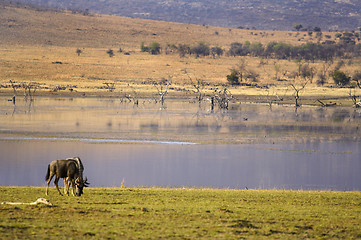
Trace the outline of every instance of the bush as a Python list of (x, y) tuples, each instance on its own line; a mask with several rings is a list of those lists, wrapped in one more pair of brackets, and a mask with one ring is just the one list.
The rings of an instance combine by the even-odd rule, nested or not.
[(153, 55), (157, 55), (161, 53), (160, 52), (161, 48), (159, 43), (155, 42), (154, 42), (149, 46), (145, 46), (143, 41), (141, 44), (141, 52), (147, 52)]
[(215, 57), (217, 55), (219, 57), (223, 55), (223, 50), (222, 48), (217, 46), (218, 47), (212, 47), (210, 51), (213, 57)]
[(150, 51), (149, 47), (145, 46), (143, 41), (141, 44), (141, 52), (149, 52)]
[(106, 53), (110, 56), (108, 57), (113, 57), (114, 55), (114, 51), (111, 49), (109, 49)]
[(184, 57), (186, 53), (187, 54), (190, 54), (191, 50), (191, 49), (188, 45), (184, 44), (179, 44), (178, 49), (179, 55), (180, 57)]
[(210, 53), (210, 49), (208, 45), (202, 42), (201, 42), (196, 46), (195, 46), (191, 49), (191, 53), (196, 55), (196, 57), (203, 56), (208, 56)]
[(150, 52), (152, 55), (156, 55), (160, 54), (160, 52), (161, 48), (159, 43), (155, 42), (153, 42), (150, 47)]
[(76, 49), (76, 52), (79, 57), (82, 52), (82, 50), (80, 49)]
[(335, 83), (339, 86), (344, 86), (350, 83), (351, 77), (348, 76), (343, 72), (339, 70), (335, 70), (331, 75)]
[(352, 78), (356, 83), (359, 88), (361, 88), (361, 72), (358, 72), (354, 73), (354, 74)]
[(231, 56), (241, 56), (245, 55), (243, 53), (243, 45), (241, 43), (235, 42), (233, 44), (232, 42), (228, 53)]
[(228, 83), (230, 83), (232, 85), (239, 85), (239, 77), (237, 71), (233, 70), (231, 74), (229, 75), (227, 75), (227, 79)]

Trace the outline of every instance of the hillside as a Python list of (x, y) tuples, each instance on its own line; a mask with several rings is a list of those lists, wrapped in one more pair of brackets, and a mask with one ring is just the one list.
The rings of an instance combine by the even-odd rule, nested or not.
[(200, 41), (206, 42), (212, 45), (218, 45), (222, 47), (227, 47), (233, 42), (255, 41), (263, 43), (267, 43), (271, 41), (281, 41), (295, 44), (299, 44), (313, 40), (306, 33), (302, 33), (297, 38), (296, 33), (276, 31), (259, 31), (236, 29), (166, 22), (114, 16), (93, 14), (87, 15), (52, 9), (33, 8), (24, 6), (2, 5), (0, 1), (0, 44), (42, 45), (51, 46), (86, 47), (106, 48), (117, 47), (121, 47), (131, 51), (138, 50), (141, 42), (150, 43), (148, 42), (156, 41), (164, 45), (168, 43), (177, 44), (194, 44)]
[[(324, 34), (290, 31), (269, 31), (236, 29), (159, 21), (106, 15), (77, 13), (50, 9), (26, 7), (19, 5), (0, 4), (0, 92), (11, 95), (13, 91), (10, 81), (20, 84), (18, 91), (24, 91), (23, 84), (36, 83), (39, 88), (37, 93), (71, 95), (75, 94), (124, 96), (127, 94), (147, 96), (155, 96), (157, 92), (153, 84), (167, 79), (172, 81), (173, 96), (194, 94), (195, 90), (191, 81), (204, 81), (209, 87), (204, 87), (204, 93), (211, 93), (217, 85), (227, 83), (227, 76), (233, 69), (242, 67), (247, 73), (247, 79), (242, 79), (248, 87), (230, 87), (234, 96), (261, 96), (268, 99), (270, 94), (277, 95), (291, 95), (290, 84), (305, 80), (296, 75), (301, 65), (311, 69), (313, 73), (308, 85), (311, 89), (306, 93), (313, 97), (317, 95), (343, 97), (350, 95), (348, 89), (325, 88), (321, 90), (316, 84), (320, 73), (325, 75), (325, 86), (333, 86), (329, 71), (337, 68), (349, 74), (354, 74), (359, 68), (360, 43), (359, 32), (352, 34), (354, 45), (344, 45), (354, 50), (355, 58), (346, 62), (338, 61), (327, 62), (319, 61), (299, 61), (285, 57), (242, 55), (229, 55), (231, 44), (236, 42), (242, 45), (264, 49), (271, 42), (283, 42), (277, 46), (285, 48), (315, 46), (324, 41), (340, 42), (339, 33), (322, 33)], [(218, 56), (207, 55), (198, 57), (194, 54), (188, 53), (184, 56), (180, 56), (180, 45), (194, 49), (201, 41), (204, 46), (221, 49), (225, 53)], [(141, 51), (142, 42), (148, 47), (153, 43), (159, 43), (161, 52), (158, 56)], [(338, 49), (343, 54), (342, 46), (330, 43), (329, 48)], [(114, 92), (106, 87), (114, 84)], [(267, 86), (277, 86), (277, 89), (269, 90)], [(115, 53), (111, 56), (107, 53), (110, 49)]]
[(262, 30), (292, 30), (294, 23), (301, 23), (305, 28), (321, 27), (322, 31), (337, 30), (349, 30), (356, 29), (361, 26), (361, 5), (359, 0), (325, 0), (321, 1), (315, 0), (244, 0), (240, 1), (228, 0), (215, 1), (207, 0), (199, 0), (195, 1), (183, 0), (135, 0), (131, 1), (123, 0), (104, 0), (100, 1), (94, 0), (65, 0), (61, 1), (51, 0), (19, 0), (19, 2), (63, 9), (88, 11), (92, 13), (110, 14), (114, 15), (174, 22), (189, 23), (201, 25), (209, 25), (236, 28), (240, 26), (246, 28), (254, 28)]

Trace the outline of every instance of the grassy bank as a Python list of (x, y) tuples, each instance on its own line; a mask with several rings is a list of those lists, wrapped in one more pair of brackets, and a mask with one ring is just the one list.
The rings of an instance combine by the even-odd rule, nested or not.
[[(293, 239), (306, 238), (332, 238), (353, 239), (361, 237), (360, 229), (361, 215), (361, 192), (355, 192), (251, 190), (178, 189), (138, 188), (93, 188), (87, 189), (82, 197), (74, 197), (58, 196), (53, 187), (48, 198), (54, 205), (52, 207), (41, 205), (0, 205), (0, 234), (2, 239), (28, 238), (26, 239), (63, 238), (87, 239), (91, 237), (99, 239), (109, 238), (114, 239), (145, 239), (174, 238), (178, 239), (215, 238), (225, 238), (229, 239), (242, 238), (289, 238)], [(30, 187), (0, 187), (0, 202), (32, 202), (40, 197), (44, 197), (44, 188)]]

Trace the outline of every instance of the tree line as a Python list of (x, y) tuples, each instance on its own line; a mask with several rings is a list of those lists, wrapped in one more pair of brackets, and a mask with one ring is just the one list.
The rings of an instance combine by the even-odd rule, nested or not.
[(232, 43), (227, 51), (218, 46), (212, 47), (202, 41), (193, 46), (185, 44), (167, 44), (164, 50), (158, 42), (153, 42), (150, 46), (146, 46), (142, 42), (141, 49), (142, 52), (149, 52), (150, 54), (157, 55), (163, 52), (166, 54), (178, 53), (182, 58), (186, 55), (192, 55), (196, 57), (206, 56), (219, 57), (225, 54), (229, 56), (251, 56), (255, 57), (279, 59), (298, 60), (312, 61), (313, 62), (317, 60), (328, 61), (332, 61), (336, 58), (352, 58), (361, 56), (361, 43), (357, 44), (353, 41), (343, 40), (346, 38), (341, 38), (341, 40), (337, 43), (333, 41), (326, 41), (322, 43), (306, 43), (299, 45), (294, 45), (282, 42), (271, 42), (265, 45), (261, 43), (257, 42), (252, 43), (246, 40), (244, 43), (236, 42)]
[(249, 56), (269, 58), (294, 60), (296, 59), (310, 61), (320, 60), (327, 61), (331, 61), (335, 58), (350, 58), (357, 57), (361, 56), (361, 44), (355, 44), (344, 42), (335, 43), (329, 44), (311, 43), (307, 43), (295, 46), (293, 45), (281, 42), (271, 42), (266, 45), (259, 43), (251, 43), (247, 40), (244, 44), (236, 42), (231, 44), (231, 46), (228, 52), (229, 56)]

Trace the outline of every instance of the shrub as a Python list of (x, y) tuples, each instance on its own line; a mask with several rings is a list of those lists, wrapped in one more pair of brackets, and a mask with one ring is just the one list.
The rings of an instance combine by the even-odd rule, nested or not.
[(76, 48), (76, 52), (79, 57), (82, 52), (82, 50), (78, 48), (77, 50)]
[(227, 75), (227, 79), (228, 83), (230, 83), (232, 85), (239, 85), (239, 77), (237, 71), (233, 70), (232, 71), (230, 75)]
[(114, 55), (114, 51), (111, 49), (109, 49), (106, 53), (110, 56), (108, 57), (113, 57)]
[(302, 25), (298, 23), (294, 23), (293, 26), (297, 31), (299, 31), (304, 27)]
[(161, 48), (159, 43), (158, 42), (154, 42), (149, 46), (145, 46), (143, 41), (141, 44), (141, 52), (147, 52), (153, 55), (157, 55), (161, 53), (160, 52)]
[(141, 48), (140, 46), (141, 50), (141, 52), (149, 52), (149, 47), (145, 46), (143, 41), (141, 44)]
[(343, 72), (339, 70), (335, 70), (331, 75), (335, 83), (339, 86), (344, 86), (348, 84), (349, 84), (351, 77), (348, 76)]
[(233, 44), (232, 42), (228, 53), (231, 56), (241, 56), (245, 55), (243, 53), (243, 46), (242, 44), (238, 42), (234, 42)]
[(203, 56), (208, 56), (210, 53), (210, 49), (208, 45), (203, 42), (200, 42), (199, 44), (195, 46), (191, 49), (191, 53), (196, 55), (196, 57)]
[(161, 48), (159, 43), (157, 42), (153, 42), (150, 47), (150, 52), (152, 55), (156, 55), (160, 54), (160, 52)]
[(358, 72), (354, 73), (354, 74), (352, 78), (356, 83), (359, 88), (361, 88), (361, 72)]
[(189, 46), (185, 44), (179, 44), (178, 49), (178, 50), (180, 57), (184, 57), (185, 55), (186, 54), (190, 54), (191, 50)]
[(215, 57), (217, 55), (218, 57), (223, 55), (223, 50), (222, 48), (217, 46), (218, 47), (212, 47), (210, 51), (213, 57)]

